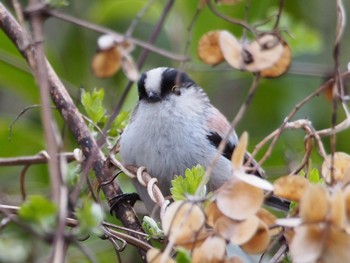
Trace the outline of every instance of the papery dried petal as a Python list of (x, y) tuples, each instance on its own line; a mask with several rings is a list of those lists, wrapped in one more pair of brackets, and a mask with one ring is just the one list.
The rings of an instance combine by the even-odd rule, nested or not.
[(220, 31), (209, 31), (201, 37), (198, 43), (198, 55), (201, 60), (205, 63), (211, 65), (215, 65), (221, 63), (224, 59), (224, 58), (219, 45), (219, 37)]
[(264, 195), (262, 190), (258, 188), (241, 181), (235, 180), (226, 183), (221, 187), (217, 190), (217, 205), (220, 211), (226, 216), (236, 220), (242, 220), (254, 215), (260, 208), (262, 204), (264, 199)]
[(345, 207), (347, 219), (349, 222), (350, 218), (350, 185), (348, 185), (344, 190), (344, 197)]
[(322, 224), (313, 224), (303, 225), (295, 229), (295, 233), (290, 245), (290, 250), (293, 261), (297, 263), (300, 262), (316, 262), (320, 257), (323, 249), (326, 236), (325, 235), (325, 224), (321, 223)]
[(245, 154), (247, 150), (248, 138), (248, 133), (244, 131), (239, 139), (239, 141), (236, 146), (232, 155), (231, 162), (232, 162), (232, 166), (234, 170), (239, 170), (242, 168), (245, 155)]
[(97, 77), (100, 78), (106, 78), (111, 76), (117, 72), (120, 69), (121, 65), (121, 54), (117, 46), (113, 46), (112, 48), (104, 50), (98, 51), (94, 56), (92, 60), (91, 66), (93, 74)]
[(203, 212), (199, 206), (195, 204), (187, 202), (181, 201), (176, 201), (169, 206), (165, 212), (162, 221), (162, 227), (166, 236), (168, 236), (170, 240), (177, 244), (190, 240), (195, 237), (198, 232), (203, 226), (205, 222), (205, 217)]
[(255, 41), (250, 44), (243, 47), (243, 60), (245, 64), (243, 69), (253, 72), (258, 72), (269, 68), (273, 66), (282, 56), (284, 51), (284, 47), (280, 38), (280, 37), (275, 34), (269, 33), (264, 33), (259, 36)]
[(285, 41), (281, 40), (283, 47), (283, 52), (277, 62), (272, 65), (272, 66), (261, 71), (260, 74), (263, 77), (273, 78), (278, 77), (285, 73), (288, 69), (291, 63), (291, 50), (289, 46)]
[(310, 182), (304, 177), (296, 175), (289, 175), (278, 178), (274, 183), (274, 194), (279, 197), (288, 199), (290, 200), (299, 202), (305, 190), (310, 184)]
[(123, 71), (127, 78), (131, 81), (137, 81), (139, 77), (139, 72), (135, 63), (134, 62), (133, 58), (127, 54), (124, 54), (122, 57), (122, 63), (121, 61)]
[(268, 181), (262, 178), (258, 177), (254, 175), (248, 174), (244, 172), (238, 171), (234, 171), (234, 176), (240, 180), (250, 185), (258, 188), (264, 190), (269, 191), (273, 191), (274, 189), (273, 185)]
[(328, 212), (329, 208), (328, 194), (322, 185), (319, 184), (315, 185), (311, 184), (305, 191), (300, 202), (300, 216), (304, 222), (308, 223), (312, 223), (325, 221), (326, 216)]
[[(342, 152), (335, 152), (334, 155), (333, 180), (338, 181), (342, 181), (344, 178), (345, 173), (348, 168), (349, 166), (350, 168), (350, 155), (347, 154)], [(325, 158), (325, 159), (322, 165), (322, 174), (325, 179), (325, 181), (329, 183), (332, 182), (331, 163), (331, 155), (330, 155)]]
[(223, 216), (222, 212), (218, 209), (216, 202), (210, 202), (206, 205), (205, 209), (205, 213), (207, 218), (206, 223), (208, 225), (212, 227), (214, 226), (216, 221), (219, 217)]
[(239, 221), (235, 220), (222, 216), (216, 222), (214, 227), (214, 231), (221, 236), (227, 240), (229, 240), (232, 244), (239, 245), (243, 244), (250, 240), (254, 235), (258, 229), (259, 223), (260, 220), (256, 216), (252, 216), (245, 220)]
[(338, 228), (333, 226), (330, 230), (330, 233), (326, 240), (326, 245), (324, 250), (320, 259), (321, 259), (322, 263), (337, 263), (350, 262), (350, 254), (349, 250), (350, 246), (350, 235)]
[(241, 69), (244, 65), (242, 59), (241, 53), (242, 49), (241, 44), (230, 32), (223, 30), (220, 33), (219, 38), (219, 42), (220, 48), (224, 57), (228, 64), (237, 69)]
[(256, 254), (261, 253), (266, 250), (268, 246), (270, 241), (270, 237), (268, 228), (266, 224), (261, 221), (260, 222), (260, 223), (257, 231), (253, 237), (246, 243), (240, 246), (246, 253), (252, 254)]
[(115, 37), (111, 35), (107, 34), (100, 36), (97, 41), (97, 45), (99, 50), (106, 50), (112, 48), (112, 47), (117, 45), (115, 39)]
[(152, 263), (159, 263), (163, 262), (168, 263), (175, 263), (175, 261), (168, 256), (170, 255), (165, 256), (165, 261), (162, 260), (163, 254), (160, 250), (155, 248), (152, 248), (147, 251), (146, 259), (147, 257), (147, 262)]
[(345, 223), (346, 215), (345, 201), (343, 192), (339, 189), (331, 195), (330, 200), (330, 219), (331, 221), (336, 227), (343, 228)]
[(280, 227), (276, 227), (272, 229), (270, 229), (270, 226), (275, 225), (277, 217), (265, 209), (264, 208), (260, 208), (258, 212), (256, 214), (257, 217), (268, 226), (270, 235), (276, 235), (280, 233), (282, 229)]
[(218, 263), (222, 262), (226, 254), (226, 243), (224, 239), (220, 237), (216, 236), (212, 236), (207, 238), (200, 247), (198, 247), (193, 250), (192, 259), (192, 263), (207, 263), (205, 262), (212, 263)]

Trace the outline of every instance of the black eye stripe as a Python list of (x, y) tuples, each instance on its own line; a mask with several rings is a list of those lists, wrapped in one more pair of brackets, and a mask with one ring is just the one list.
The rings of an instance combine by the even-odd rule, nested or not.
[(147, 74), (143, 73), (138, 81), (137, 85), (138, 85), (139, 100), (146, 98), (147, 98), (147, 93), (145, 87), (145, 83), (146, 75)]
[(183, 72), (181, 72), (175, 69), (168, 69), (163, 72), (162, 76), (161, 89), (161, 96), (164, 97), (173, 92), (173, 88), (174, 86), (178, 86), (178, 90), (180, 93), (180, 88), (187, 88), (193, 84), (195, 84), (193, 80), (189, 78), (187, 74)]

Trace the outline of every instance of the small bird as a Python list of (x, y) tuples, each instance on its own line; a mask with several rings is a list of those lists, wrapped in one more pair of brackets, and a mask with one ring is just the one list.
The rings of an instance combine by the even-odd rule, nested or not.
[[(231, 126), (222, 113), (211, 104), (207, 95), (187, 74), (176, 69), (164, 67), (159, 67), (148, 71), (142, 74), (138, 82), (139, 101), (134, 110), (129, 123), (122, 134), (120, 142), (120, 154), (124, 165), (145, 166), (151, 176), (157, 178), (159, 188), (165, 196), (170, 195), (171, 180), (177, 175), (184, 175), (185, 170), (199, 164), (207, 169), (218, 152), (217, 147), (230, 130)], [(225, 149), (213, 169), (207, 187), (209, 191), (215, 190), (233, 176), (233, 172), (230, 159), (238, 139), (236, 134), (233, 130), (229, 135)], [(148, 196), (146, 188), (135, 182), (136, 188), (148, 211), (152, 211), (155, 205)]]

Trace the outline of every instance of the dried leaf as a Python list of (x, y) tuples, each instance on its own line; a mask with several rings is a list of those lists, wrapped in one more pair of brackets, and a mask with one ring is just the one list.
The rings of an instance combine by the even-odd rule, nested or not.
[(254, 235), (258, 229), (260, 220), (256, 216), (252, 216), (245, 220), (239, 221), (228, 218), (229, 217), (221, 216), (216, 222), (214, 228), (215, 232), (227, 240), (229, 240), (232, 244), (239, 245), (243, 244), (250, 240)]
[(273, 66), (282, 56), (284, 51), (284, 47), (280, 38), (280, 37), (275, 34), (269, 33), (264, 33), (259, 36), (256, 40), (249, 45), (245, 45), (243, 48), (243, 60), (245, 64), (243, 69), (253, 72), (258, 72), (269, 68)]
[(198, 55), (201, 60), (205, 63), (211, 65), (216, 65), (220, 63), (224, 60), (224, 58), (219, 45), (219, 37), (220, 31), (209, 31), (201, 37), (198, 43)]
[(238, 220), (242, 220), (252, 216), (259, 210), (263, 202), (264, 196), (262, 190), (258, 188), (241, 181), (235, 180), (225, 184), (217, 190), (217, 205), (220, 211), (225, 215), (233, 219)]
[(205, 217), (203, 212), (199, 206), (188, 202), (180, 201), (176, 201), (169, 206), (165, 212), (162, 221), (162, 227), (164, 231), (165, 235), (167, 235), (175, 244), (179, 244), (192, 239), (198, 232), (203, 226), (205, 222)]
[(294, 201), (299, 202), (305, 190), (310, 184), (308, 180), (304, 177), (295, 175), (289, 175), (278, 178), (274, 183), (274, 194), (279, 197), (288, 199)]
[(224, 239), (220, 237), (216, 236), (212, 236), (207, 238), (200, 247), (198, 247), (193, 250), (192, 259), (192, 263), (203, 263), (207, 262), (214, 263), (218, 263), (222, 262), (226, 254), (226, 243)]
[(285, 73), (288, 69), (291, 63), (291, 50), (288, 44), (284, 41), (282, 41), (283, 48), (283, 52), (279, 59), (272, 66), (261, 71), (260, 74), (263, 77), (273, 78), (278, 77)]
[(240, 246), (246, 253), (252, 254), (256, 254), (261, 253), (266, 250), (268, 246), (270, 241), (270, 237), (268, 228), (266, 224), (261, 221), (258, 229), (254, 236), (246, 243)]
[(113, 46), (112, 48), (104, 50), (98, 51), (94, 56), (92, 60), (91, 66), (93, 74), (97, 77), (100, 78), (106, 78), (111, 76), (117, 72), (120, 69), (121, 65), (121, 54), (118, 47), (117, 46)]
[(244, 64), (243, 63), (241, 54), (242, 50), (241, 43), (230, 33), (228, 31), (222, 30), (221, 32), (220, 30), (219, 41), (219, 45), (223, 55), (228, 64), (237, 69), (243, 69)]
[(300, 216), (305, 223), (315, 223), (325, 221), (326, 216), (328, 212), (329, 207), (328, 200), (328, 195), (326, 191), (322, 185), (313, 185), (311, 184), (305, 191), (301, 199), (300, 204)]

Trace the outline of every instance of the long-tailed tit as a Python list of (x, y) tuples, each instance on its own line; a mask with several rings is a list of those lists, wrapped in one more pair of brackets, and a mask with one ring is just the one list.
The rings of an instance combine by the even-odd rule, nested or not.
[[(138, 82), (139, 101), (133, 112), (130, 122), (123, 132), (120, 142), (120, 152), (122, 161), (127, 165), (145, 166), (149, 174), (158, 179), (158, 186), (164, 195), (170, 195), (170, 183), (175, 175), (184, 175), (185, 169), (190, 168), (198, 164), (202, 165), (206, 168), (211, 164), (213, 159), (218, 152), (217, 147), (230, 130), (230, 125), (226, 118), (210, 102), (206, 93), (192, 80), (184, 73), (172, 68), (162, 67), (144, 72)], [(238, 140), (236, 134), (233, 130), (229, 135), (225, 149), (213, 168), (207, 187), (210, 192), (219, 187), (233, 175), (230, 158)], [(149, 212), (153, 210), (154, 204), (150, 199), (145, 187), (135, 183), (135, 187)]]

